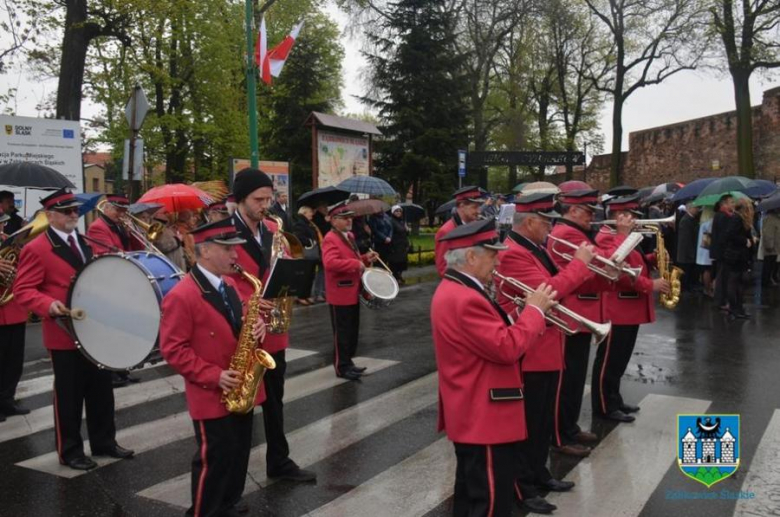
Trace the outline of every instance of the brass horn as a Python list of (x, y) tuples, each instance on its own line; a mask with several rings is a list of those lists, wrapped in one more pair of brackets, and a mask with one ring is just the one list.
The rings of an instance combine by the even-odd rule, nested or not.
[[(582, 331), (583, 328), (592, 334), (592, 344), (597, 345), (601, 343), (608, 335), (611, 330), (611, 323), (599, 323), (589, 320), (565, 307), (558, 302), (553, 305), (550, 313), (545, 315), (545, 320), (557, 327), (565, 334), (570, 336)], [(503, 287), (505, 283), (522, 292), (527, 296), (535, 291), (531, 287), (514, 278), (503, 275), (494, 270), (492, 275), (500, 280), (497, 290), (500, 294), (508, 298), (519, 307), (525, 307), (525, 296), (516, 296), (505, 291)], [(559, 315), (562, 315), (570, 318), (576, 322), (578, 326), (572, 329)]]
[[(155, 249), (152, 242), (157, 239), (164, 229), (164, 225), (158, 221), (152, 223), (148, 223), (128, 212), (120, 218), (121, 224), (125, 226), (127, 230), (144, 244), (148, 249)], [(105, 206), (108, 202), (105, 198), (98, 203), (95, 209), (105, 216)]]
[[(634, 268), (616, 262), (596, 254), (593, 259), (603, 265), (599, 266), (592, 262), (587, 266), (589, 270), (611, 281), (616, 281), (621, 273), (629, 276), (634, 280), (641, 274), (642, 268)], [(548, 236), (554, 243), (563, 245), (573, 250), (578, 250), (578, 246), (564, 239), (558, 238), (549, 234)], [(572, 254), (559, 251), (554, 244), (551, 248), (553, 253), (570, 262), (574, 258)], [(611, 268), (618, 273), (612, 273), (606, 269)], [(634, 247), (638, 244), (638, 240), (634, 245)]]

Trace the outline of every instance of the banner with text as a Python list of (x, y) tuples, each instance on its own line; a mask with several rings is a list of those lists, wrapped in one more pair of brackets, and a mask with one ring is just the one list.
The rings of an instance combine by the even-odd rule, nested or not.
[(318, 156), (318, 188), (337, 185), (348, 178), (359, 175), (369, 175), (369, 139), (324, 131), (317, 131)]

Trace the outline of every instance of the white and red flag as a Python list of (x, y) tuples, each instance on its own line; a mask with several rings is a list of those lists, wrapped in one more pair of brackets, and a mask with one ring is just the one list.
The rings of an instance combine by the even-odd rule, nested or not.
[(260, 71), (260, 75), (263, 81), (270, 85), (272, 82), (272, 77), (279, 77), (285, 63), (298, 36), (300, 30), (303, 25), (303, 20), (293, 28), (289, 35), (285, 37), (283, 41), (269, 51), (267, 49), (266, 30), (264, 18), (261, 22), (260, 32), (258, 36), (257, 49), (255, 55), (255, 61)]

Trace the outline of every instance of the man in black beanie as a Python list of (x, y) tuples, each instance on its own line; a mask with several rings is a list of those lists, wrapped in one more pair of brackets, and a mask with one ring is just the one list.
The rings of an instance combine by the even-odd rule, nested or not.
[[(238, 264), (249, 273), (267, 283), (271, 268), (271, 253), (274, 233), (278, 230), (275, 222), (267, 217), (273, 200), (273, 183), (270, 177), (258, 169), (247, 168), (238, 172), (234, 181), (234, 195), (238, 206), (232, 218), (237, 231), (246, 242), (236, 247), (238, 254)], [(276, 363), (276, 369), (266, 371), (264, 378), (266, 400), (262, 405), (267, 446), (266, 465), (268, 477), (297, 481), (316, 481), (316, 473), (300, 468), (289, 456), (289, 446), (284, 433), (283, 405), (284, 379), (286, 364), (285, 352), (289, 345), (289, 334), (285, 333), (268, 333), (263, 343), (263, 349), (273, 356)], [(236, 282), (241, 299), (245, 302), (253, 292), (253, 286), (238, 273), (231, 276)], [(261, 300), (261, 310), (266, 313), (275, 307), (273, 301)]]

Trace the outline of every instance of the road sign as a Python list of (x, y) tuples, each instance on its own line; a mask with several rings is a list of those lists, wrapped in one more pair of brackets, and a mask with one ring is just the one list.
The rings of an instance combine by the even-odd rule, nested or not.
[(466, 160), (467, 150), (458, 150), (458, 174), (459, 178), (464, 178), (466, 175)]
[(131, 97), (128, 101), (125, 108), (125, 115), (131, 130), (135, 132), (139, 131), (150, 108), (150, 105), (144, 92), (140, 86), (136, 86)]
[[(134, 180), (140, 180), (142, 176), (144, 145), (143, 139), (136, 137), (134, 145), (134, 154), (132, 162), (133, 171), (132, 178)], [(128, 175), (130, 165), (130, 140), (125, 138), (124, 145), (124, 149), (122, 171), (122, 177), (125, 181), (131, 179)]]

